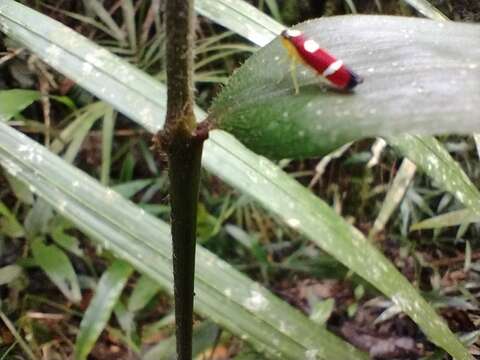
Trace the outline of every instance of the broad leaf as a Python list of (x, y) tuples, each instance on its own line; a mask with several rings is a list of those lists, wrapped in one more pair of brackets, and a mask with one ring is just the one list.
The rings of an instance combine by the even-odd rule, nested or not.
[(480, 100), (480, 60), (480, 26), (400, 17), (378, 16), (346, 16), (309, 21), (298, 27), (310, 37), (342, 59), (366, 79), (350, 93), (336, 91), (304, 65), (297, 65), (297, 75), (300, 85), (300, 95), (294, 96), (293, 82), (289, 74), (289, 57), (278, 38), (252, 56), (233, 76), (213, 105), (211, 110), (218, 127), (230, 132), (255, 152), (275, 158), (293, 157), (299, 158), (323, 154), (346, 143), (363, 137), (395, 135), (401, 132), (414, 132), (418, 134), (467, 133), (480, 129), (480, 108), (476, 105)]

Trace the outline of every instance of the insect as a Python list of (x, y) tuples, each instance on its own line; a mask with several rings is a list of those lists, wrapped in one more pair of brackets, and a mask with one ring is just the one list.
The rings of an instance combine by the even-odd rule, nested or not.
[(287, 50), (292, 60), (290, 70), (295, 89), (295, 93), (298, 94), (299, 90), (298, 82), (295, 75), (295, 66), (296, 62), (302, 63), (312, 68), (320, 75), (328, 79), (332, 85), (341, 90), (351, 90), (357, 85), (363, 82), (363, 78), (358, 75), (347, 67), (342, 60), (337, 59), (325, 50), (321, 48), (319, 44), (315, 41), (306, 37), (304, 33), (298, 30), (292, 29), (286, 29), (281, 34), (281, 39), (284, 46)]

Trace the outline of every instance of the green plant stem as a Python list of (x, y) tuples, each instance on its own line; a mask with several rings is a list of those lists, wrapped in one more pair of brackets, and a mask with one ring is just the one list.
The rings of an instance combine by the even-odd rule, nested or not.
[(193, 110), (193, 23), (194, 17), (193, 0), (168, 0), (166, 4), (167, 90), (168, 97), (166, 121), (164, 130), (159, 134), (159, 140), (162, 148), (167, 154), (169, 166), (173, 263), (176, 333), (177, 359), (182, 360), (192, 360), (193, 298), (194, 284), (195, 252), (198, 191), (203, 143), (207, 136), (207, 132), (196, 128), (196, 121)]

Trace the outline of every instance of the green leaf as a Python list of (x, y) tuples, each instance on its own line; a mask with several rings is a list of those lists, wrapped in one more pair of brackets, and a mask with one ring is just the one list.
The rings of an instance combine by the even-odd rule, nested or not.
[(117, 260), (103, 273), (99, 281), (94, 295), (82, 319), (80, 326), (80, 330), (77, 336), (75, 347), (75, 359), (79, 360), (86, 359), (94, 344), (105, 327), (129, 277), (132, 273), (132, 269), (127, 263)]
[(38, 238), (33, 241), (31, 246), (33, 256), (36, 262), (47, 275), (50, 279), (69, 300), (75, 303), (81, 301), (81, 294), (77, 276), (73, 267), (69, 259), (61, 249), (54, 245), (45, 245), (41, 238)]
[(69, 162), (73, 160), (77, 153), (74, 149), (78, 149), (79, 145), (78, 142), (84, 138), (86, 131), (92, 127), (96, 120), (111, 108), (106, 104), (102, 102), (95, 102), (81, 108), (72, 115), (74, 118), (61, 132), (52, 142), (50, 146), (51, 151), (58, 154), (62, 152), (68, 144), (75, 143), (75, 145), (69, 147), (70, 151), (69, 157), (65, 156)]
[[(114, 311), (115, 317), (119, 324), (122, 330), (126, 333), (129, 340), (129, 343), (133, 343), (132, 339), (132, 335), (135, 336), (134, 332), (136, 328), (136, 325), (134, 317), (135, 315), (134, 313), (129, 311), (125, 306), (121, 300), (120, 302), (120, 298), (116, 303), (114, 307)], [(135, 343), (134, 347), (137, 348), (137, 346)]]
[(109, 29), (109, 34), (117, 40), (122, 44), (125, 44), (125, 39), (126, 35), (125, 32), (120, 29), (114, 20), (109, 12), (104, 7), (102, 3), (98, 0), (84, 0), (88, 7), (92, 11), (98, 16)]
[(3, 177), (4, 175), (9, 184), (11, 188), (11, 189), (17, 198), (22, 202), (26, 204), (32, 205), (34, 202), (33, 194), (32, 193), (25, 184), (19, 181), (8, 173), (4, 171)]
[(0, 270), (0, 285), (3, 285), (8, 284), (18, 278), (22, 273), (22, 269), (20, 266), (16, 265), (6, 265), (8, 266), (1, 267)]
[(131, 48), (135, 50), (137, 46), (136, 32), (135, 17), (135, 8), (133, 4), (132, 0), (124, 0), (121, 4), (126, 27)]
[(442, 228), (467, 224), (471, 223), (480, 222), (480, 216), (474, 213), (468, 209), (463, 209), (436, 216), (422, 221), (412, 225), (410, 230), (412, 231), (416, 230), (431, 229)]
[[(104, 104), (98, 102), (86, 107), (86, 111), (81, 114), (77, 120), (82, 119), (83, 121), (76, 126), (73, 126), (74, 133), (72, 138), (66, 149), (65, 153), (63, 156), (67, 162), (73, 162), (76, 157), (80, 151), (86, 137), (88, 136), (90, 129), (98, 118), (102, 115), (102, 108)], [(76, 120), (75, 121), (70, 124), (74, 124)], [(61, 146), (66, 145), (62, 144)], [(68, 133), (69, 131), (65, 132)]]
[(78, 239), (74, 236), (70, 235), (65, 232), (68, 228), (65, 223), (61, 223), (54, 226), (49, 233), (52, 238), (58, 245), (67, 250), (80, 257), (84, 255), (80, 248)]
[(285, 27), (269, 17), (245, 1), (217, 0), (196, 0), (195, 7), (198, 13), (213, 20), (217, 23), (222, 25), (260, 46), (264, 46), (272, 40), (272, 34), (279, 34)]
[(116, 113), (114, 111), (112, 107), (105, 115), (103, 120), (102, 137), (102, 153), (101, 176), (101, 181), (103, 185), (108, 185), (110, 177), (112, 150), (112, 146), (114, 135), (114, 130), (116, 117)]
[(132, 197), (141, 190), (150, 185), (155, 180), (151, 179), (142, 179), (140, 180), (135, 180), (123, 183), (112, 187), (113, 189), (124, 197), (126, 198), (130, 198)]
[(161, 287), (158, 283), (146, 275), (142, 275), (139, 279), (129, 299), (127, 307), (130, 312), (135, 312), (140, 310), (144, 308), (153, 297), (160, 291)]
[(14, 238), (24, 237), (25, 233), (23, 226), (19, 223), (15, 215), (7, 208), (3, 202), (0, 202), (0, 234), (2, 234)]
[(4, 90), (0, 91), (0, 121), (7, 121), (14, 116), (27, 107), (32, 103), (40, 98), (40, 94), (38, 91), (17, 89), (11, 90)]
[(470, 209), (476, 214), (480, 216), (480, 193), (476, 187), (463, 171), (458, 163), (454, 161), (450, 155), (442, 145), (434, 137), (424, 137), (412, 135), (400, 135), (402, 136), (389, 137), (388, 142), (397, 150), (410, 159), (414, 159), (416, 166), (434, 179), (438, 186), (451, 193), (462, 203)]
[(310, 315), (310, 319), (315, 322), (321, 325), (325, 325), (333, 311), (335, 306), (335, 302), (334, 299), (327, 299), (323, 301), (318, 301), (312, 305), (312, 311)]
[[(29, 211), (24, 221), (24, 226), (26, 234), (29, 239), (33, 239), (40, 235), (40, 236), (46, 234), (48, 230), (49, 223), (53, 216), (53, 209), (44, 199), (40, 198), (35, 201), (32, 207)], [(10, 171), (11, 163), (7, 163), (6, 167), (7, 171)], [(30, 189), (33, 193), (35, 190), (34, 186), (30, 184)]]
[(211, 111), (218, 127), (231, 133), (255, 152), (275, 158), (299, 158), (323, 154), (351, 141), (365, 137), (395, 135), (401, 132), (414, 132), (418, 134), (467, 133), (480, 129), (480, 108), (474, 105), (479, 102), (480, 65), (475, 51), (480, 47), (480, 26), (409, 18), (382, 16), (346, 16), (313, 20), (299, 26), (306, 34), (342, 59), (366, 80), (351, 93), (335, 91), (304, 65), (297, 65), (296, 72), (300, 85), (300, 94), (295, 97), (293, 83), (288, 71), (290, 59), (278, 38), (252, 56), (232, 77), (212, 106)]
[(383, 230), (386, 224), (394, 211), (402, 200), (415, 173), (417, 166), (407, 159), (405, 159), (402, 163), (391, 185), (383, 202), (379, 213), (369, 234), (369, 238), (373, 238), (375, 234)]
[(142, 327), (142, 337), (146, 339), (150, 338), (154, 336), (160, 332), (166, 331), (174, 329), (175, 317), (174, 313), (172, 312), (167, 314), (158, 320), (157, 320)]

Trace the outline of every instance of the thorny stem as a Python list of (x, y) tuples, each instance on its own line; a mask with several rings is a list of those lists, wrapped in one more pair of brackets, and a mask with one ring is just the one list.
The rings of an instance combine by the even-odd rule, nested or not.
[(196, 121), (193, 110), (193, 25), (194, 21), (193, 0), (167, 0), (166, 9), (167, 89), (168, 96), (166, 121), (164, 130), (157, 135), (157, 139), (168, 158), (170, 185), (171, 219), (172, 236), (174, 288), (177, 349), (177, 360), (192, 360), (192, 352), (193, 300), (197, 204), (202, 150), (204, 141), (208, 135), (208, 128), (197, 128)]

